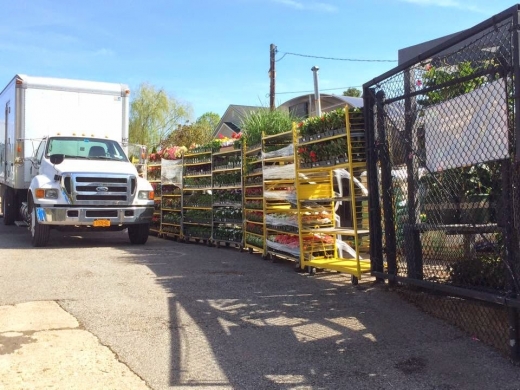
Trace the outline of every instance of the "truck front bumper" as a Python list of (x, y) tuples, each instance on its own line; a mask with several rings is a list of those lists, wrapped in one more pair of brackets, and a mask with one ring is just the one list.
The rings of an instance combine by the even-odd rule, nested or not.
[(134, 224), (149, 223), (153, 217), (154, 208), (143, 206), (139, 207), (117, 208), (86, 208), (48, 207), (36, 206), (36, 215), (37, 219), (40, 224), (77, 226), (117, 226)]

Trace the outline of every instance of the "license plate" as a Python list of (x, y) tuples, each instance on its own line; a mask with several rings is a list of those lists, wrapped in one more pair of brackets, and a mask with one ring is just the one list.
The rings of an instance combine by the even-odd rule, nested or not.
[(110, 220), (96, 220), (93, 222), (93, 226), (96, 227), (109, 227), (110, 225)]

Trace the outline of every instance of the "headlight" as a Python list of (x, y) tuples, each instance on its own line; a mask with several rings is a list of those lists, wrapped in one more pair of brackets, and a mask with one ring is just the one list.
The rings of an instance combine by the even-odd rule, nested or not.
[(154, 191), (139, 191), (138, 194), (138, 199), (143, 200), (153, 200), (154, 198)]
[(36, 188), (35, 194), (37, 198), (54, 199), (58, 199), (58, 194), (59, 194), (57, 189), (44, 189), (38, 188), (37, 190)]

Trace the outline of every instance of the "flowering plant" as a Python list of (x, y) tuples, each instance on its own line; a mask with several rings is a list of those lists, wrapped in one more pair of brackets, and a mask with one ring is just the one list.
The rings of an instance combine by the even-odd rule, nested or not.
[(347, 150), (347, 146), (345, 140), (341, 138), (335, 139), (316, 143), (298, 147), (298, 154), (299, 154), (301, 163), (314, 163), (322, 161), (336, 160), (345, 158)]
[(241, 156), (231, 155), (224, 155), (222, 156), (214, 157), (213, 165), (214, 169), (227, 169), (239, 167), (241, 166)]
[(184, 221), (187, 222), (202, 222), (200, 223), (210, 222), (212, 219), (212, 214), (211, 210), (189, 209), (184, 211)]
[(263, 188), (261, 187), (250, 187), (245, 189), (245, 195), (248, 196), (255, 197), (259, 197), (263, 195)]
[(185, 177), (184, 180), (184, 187), (189, 188), (207, 188), (211, 187), (211, 178), (209, 177)]
[(213, 236), (214, 240), (219, 240), (235, 242), (242, 242), (242, 230), (238, 228), (232, 227), (219, 226), (214, 229)]
[(228, 207), (225, 207), (221, 208), (215, 208), (214, 211), (214, 215), (215, 221), (229, 221), (242, 222), (242, 209), (240, 208)]
[(345, 129), (346, 125), (345, 112), (345, 108), (341, 108), (336, 110), (324, 113), (319, 117), (313, 117), (309, 118), (302, 122), (298, 123), (298, 127), (300, 134), (300, 136), (305, 137), (320, 134), (339, 129)]
[(232, 136), (233, 141), (233, 145), (235, 149), (241, 149), (242, 147), (242, 132), (238, 132), (240, 133), (234, 133)]
[(194, 193), (185, 197), (184, 198), (184, 205), (187, 207), (211, 207), (212, 203), (212, 195), (210, 194), (199, 193), (201, 192), (197, 193)]
[(242, 200), (242, 189), (237, 189), (235, 190), (213, 190), (213, 204), (241, 204)]
[(184, 226), (184, 235), (190, 237), (196, 237), (204, 239), (207, 239), (211, 237), (211, 230), (212, 230), (211, 226), (190, 225), (188, 226)]
[(215, 140), (218, 141), (218, 145), (219, 149), (221, 147), (232, 146), (234, 142), (234, 139), (231, 139), (220, 134), (218, 139)]
[(261, 200), (246, 200), (244, 206), (247, 209), (263, 209), (263, 201)]
[(163, 159), (174, 160), (182, 157), (185, 152), (187, 152), (187, 148), (184, 146), (173, 146), (164, 149), (161, 156)]
[(185, 146), (170, 146), (154, 152), (150, 154), (149, 159), (152, 162), (160, 162), (162, 159), (173, 160), (181, 158), (188, 150)]
[(246, 231), (249, 232), (260, 235), (264, 234), (263, 233), (263, 225), (259, 224), (251, 223), (252, 222), (247, 222), (246, 225)]
[(263, 212), (257, 211), (247, 211), (245, 212), (246, 216), (246, 220), (256, 222), (263, 222), (264, 217)]
[(189, 151), (192, 155), (193, 154), (212, 151), (211, 150), (211, 144), (205, 144), (201, 145), (201, 144), (192, 143), (190, 146)]
[(299, 241), (299, 237), (294, 235), (279, 234), (277, 235), (270, 235), (267, 239), (276, 243), (284, 245), (290, 248), (298, 248), (300, 245)]
[(160, 180), (161, 175), (161, 171), (160, 166), (156, 165), (158, 166), (148, 166), (148, 168), (147, 175), (149, 180)]
[(169, 212), (165, 212), (163, 215), (163, 221), (167, 223), (176, 224), (180, 224), (181, 220), (181, 214), (179, 213)]
[(263, 248), (264, 246), (264, 241), (262, 237), (258, 237), (250, 234), (246, 234), (246, 239), (245, 237), (246, 244), (252, 245), (259, 248)]
[(214, 178), (213, 183), (215, 187), (230, 187), (241, 186), (241, 176), (240, 172), (234, 172), (230, 173), (223, 173), (214, 175)]

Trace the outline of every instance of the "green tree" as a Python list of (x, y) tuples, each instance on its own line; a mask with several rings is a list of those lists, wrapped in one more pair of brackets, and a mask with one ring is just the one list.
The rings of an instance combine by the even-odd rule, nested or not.
[(137, 90), (135, 95), (130, 104), (129, 138), (131, 143), (146, 145), (150, 151), (167, 139), (171, 132), (178, 128), (180, 123), (184, 123), (189, 119), (192, 110), (189, 104), (181, 102), (170, 95), (162, 89), (159, 89), (147, 83), (142, 83)]
[(215, 130), (221, 119), (220, 115), (216, 113), (212, 112), (207, 112), (200, 116), (196, 121), (197, 125), (198, 124), (209, 127), (213, 132)]
[(350, 88), (343, 92), (343, 96), (357, 97), (361, 97), (362, 92), (358, 89), (354, 87), (350, 87)]
[(197, 122), (191, 124), (187, 123), (178, 126), (176, 130), (172, 131), (166, 139), (161, 144), (162, 147), (177, 146), (185, 146), (189, 148), (191, 144), (205, 144), (211, 141), (213, 137), (213, 128), (207, 121)]

